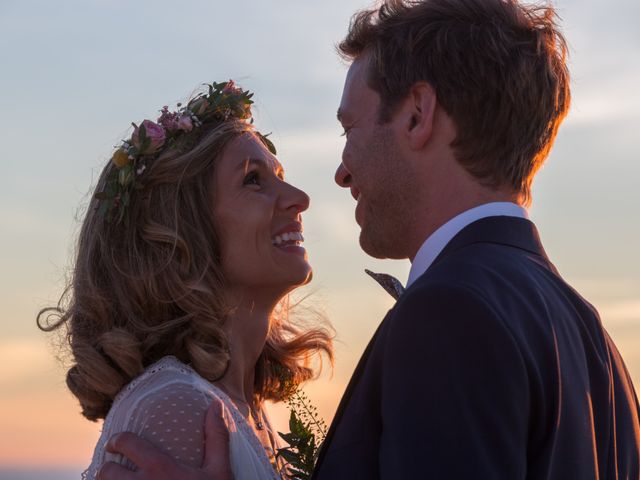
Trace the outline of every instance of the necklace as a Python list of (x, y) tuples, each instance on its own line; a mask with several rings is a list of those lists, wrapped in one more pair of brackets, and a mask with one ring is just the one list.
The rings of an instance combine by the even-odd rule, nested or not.
[(255, 407), (251, 404), (245, 400), (240, 399), (240, 398), (230, 394), (227, 392), (228, 396), (237, 403), (243, 404), (248, 408), (250, 416), (257, 430), (264, 430), (264, 424), (262, 420), (262, 413), (261, 409), (256, 411)]
[(257, 430), (263, 430), (264, 426), (261, 418), (262, 414), (261, 410), (259, 410), (257, 414), (252, 407), (252, 406), (245, 402), (249, 409), (252, 419)]

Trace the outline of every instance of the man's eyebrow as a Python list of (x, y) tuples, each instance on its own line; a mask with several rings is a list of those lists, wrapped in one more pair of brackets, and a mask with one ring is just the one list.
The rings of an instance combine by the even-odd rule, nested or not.
[(341, 122), (342, 122), (343, 118), (343, 113), (341, 109), (339, 108), (338, 108), (336, 116), (338, 121)]

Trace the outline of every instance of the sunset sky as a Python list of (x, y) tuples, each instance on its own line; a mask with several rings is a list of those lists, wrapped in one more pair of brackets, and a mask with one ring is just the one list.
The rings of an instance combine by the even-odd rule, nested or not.
[[(289, 181), (311, 195), (311, 208), (304, 217), (306, 245), (316, 276), (304, 293), (311, 293), (310, 306), (325, 312), (337, 330), (336, 363), (333, 375), (326, 375), (305, 389), (326, 420), (330, 420), (358, 357), (392, 301), (362, 270), (387, 271), (406, 281), (409, 262), (372, 260), (359, 250), (352, 197), (332, 182), (344, 140), (335, 116), (347, 67), (335, 54), (334, 47), (346, 31), (352, 13), (371, 4), (362, 0), (185, 1), (63, 0), (0, 0), (0, 135), (2, 139), (0, 205), (2, 244), (0, 251), (0, 301), (4, 310), (0, 333), (0, 479), (9, 478), (6, 468), (66, 468), (77, 473), (87, 466), (101, 427), (82, 418), (77, 404), (64, 385), (64, 368), (56, 359), (55, 337), (39, 332), (34, 323), (38, 309), (55, 303), (64, 285), (79, 224), (78, 216), (97, 174), (132, 121), (156, 118), (158, 109), (185, 99), (200, 83), (233, 79), (256, 94), (256, 123), (262, 132), (271, 132)], [(640, 4), (634, 1), (558, 0), (556, 4), (571, 50), (573, 105), (549, 159), (534, 185), (531, 219), (538, 225), (546, 250), (564, 277), (600, 310), (605, 325), (621, 350), (636, 385), (640, 387), (640, 156), (637, 143), (640, 130), (640, 28)], [(277, 406), (271, 414), (282, 431), (287, 411)]]

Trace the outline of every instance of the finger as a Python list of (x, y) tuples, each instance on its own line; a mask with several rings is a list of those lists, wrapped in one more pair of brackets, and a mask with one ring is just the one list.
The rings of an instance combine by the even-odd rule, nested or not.
[(111, 453), (119, 453), (126, 457), (136, 465), (140, 469), (148, 469), (150, 468), (162, 470), (162, 466), (167, 463), (168, 457), (150, 442), (130, 432), (121, 432), (111, 437), (107, 443), (105, 449)]
[(135, 473), (122, 466), (117, 464), (113, 462), (105, 462), (101, 467), (96, 477), (96, 480), (135, 480)]
[(229, 453), (229, 434), (225, 420), (225, 409), (224, 405), (220, 399), (214, 399), (212, 403), (207, 411), (205, 419), (205, 446), (204, 459), (202, 469), (217, 480), (232, 480), (232, 474)]

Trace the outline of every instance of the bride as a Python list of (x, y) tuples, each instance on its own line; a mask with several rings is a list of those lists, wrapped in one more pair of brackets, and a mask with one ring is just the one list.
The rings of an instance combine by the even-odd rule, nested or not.
[(308, 195), (286, 182), (272, 143), (251, 126), (251, 95), (229, 82), (213, 85), (173, 113), (164, 107), (157, 122), (146, 121), (134, 126), (133, 135), (119, 147), (103, 171), (82, 224), (71, 282), (57, 307), (40, 311), (37, 324), (46, 332), (65, 327), (74, 365), (67, 372), (67, 385), (80, 402), (83, 416), (92, 421), (104, 419), (103, 429), (85, 478), (94, 479), (103, 462), (115, 462), (135, 470), (133, 462), (105, 451), (106, 441), (117, 432), (128, 431), (138, 434), (179, 462), (196, 467), (202, 465), (204, 438), (203, 425), (205, 412), (212, 402), (222, 402), (229, 439), (232, 472), (236, 479), (280, 478), (282, 469), (274, 454), (279, 445), (263, 406), (265, 400), (282, 401), (298, 384), (315, 376), (308, 358), (324, 351), (332, 361), (331, 333), (324, 327), (303, 328), (287, 317), (287, 293), (311, 280), (311, 269), (303, 246), (301, 215), (309, 206)]

